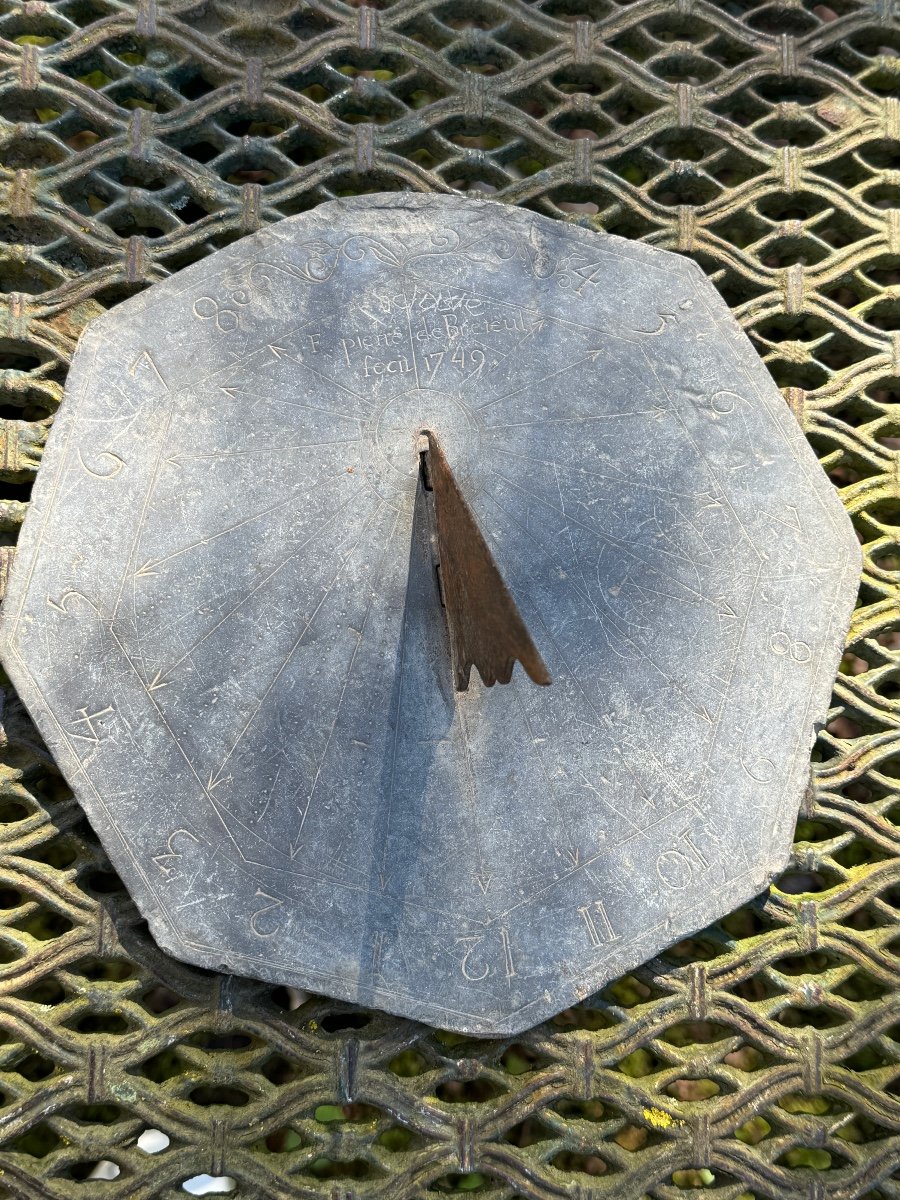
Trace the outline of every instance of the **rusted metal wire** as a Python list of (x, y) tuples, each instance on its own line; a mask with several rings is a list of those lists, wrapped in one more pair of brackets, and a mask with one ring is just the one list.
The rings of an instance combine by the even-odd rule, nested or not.
[(693, 255), (710, 274), (755, 342), (851, 512), (866, 552), (866, 572), (828, 727), (818, 742), (792, 864), (771, 892), (556, 1019), (513, 1041), (462, 1039), (384, 1016), (182, 966), (157, 951), (11, 692), (4, 693), (0, 823), (0, 1196), (28, 1200), (102, 1196), (173, 1200), (198, 1173), (230, 1179), (245, 1197), (402, 1200), (469, 1191), (492, 1200), (713, 1195), (721, 1200), (885, 1200), (900, 1196), (900, 1008), (897, 1003), (898, 824), (900, 427), (900, 30), (893, 0), (633, 0), (407, 0), (359, 8), (333, 0), (138, 0), (0, 0), (0, 184), (4, 190), (0, 274), (7, 301), (0, 315), (0, 579), (2, 583), (78, 331), (105, 307), (243, 234), (336, 195), (396, 188), (475, 191)]

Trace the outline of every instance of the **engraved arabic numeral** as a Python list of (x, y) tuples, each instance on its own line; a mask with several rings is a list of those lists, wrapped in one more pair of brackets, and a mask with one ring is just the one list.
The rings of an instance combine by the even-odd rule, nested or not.
[(95, 466), (103, 466), (100, 470), (94, 469), (85, 459), (80, 448), (77, 453), (80, 464), (86, 473), (95, 478), (103, 480), (112, 480), (120, 473), (125, 466), (125, 460), (112, 451), (105, 450), (98, 453), (95, 460)]
[(569, 266), (570, 272), (579, 278), (580, 282), (571, 281), (563, 274), (559, 279), (559, 286), (565, 288), (571, 288), (580, 296), (587, 284), (593, 283), (602, 270), (603, 264), (600, 260), (593, 262), (584, 263), (580, 266)]
[(198, 296), (191, 309), (195, 317), (203, 321), (211, 320), (220, 332), (231, 332), (238, 326), (239, 318), (236, 308), (248, 305), (251, 300), (251, 293), (246, 289), (241, 288), (230, 292), (225, 302), (208, 295)]
[(771, 651), (779, 656), (789, 656), (795, 663), (802, 664), (808, 662), (811, 657), (811, 649), (809, 645), (801, 640), (792, 640), (786, 632), (779, 630), (771, 636), (769, 644)]
[(657, 874), (663, 883), (674, 890), (682, 890), (692, 881), (693, 877), (708, 868), (709, 863), (702, 851), (695, 844), (690, 830), (683, 830), (679, 835), (680, 848), (670, 848), (659, 855), (656, 862)]
[(258, 937), (264, 939), (271, 938), (279, 932), (280, 926), (276, 917), (273, 926), (271, 916), (267, 922), (271, 927), (267, 930), (258, 923), (268, 913), (274, 913), (283, 907), (284, 901), (258, 888), (255, 893), (254, 899), (260, 899), (268, 901), (251, 914), (249, 921), (251, 931)]
[(445, 350), (436, 350), (424, 356), (424, 363), (426, 372), (430, 372), (429, 376), (426, 381), (426, 385), (430, 385), (434, 380), (445, 354)]
[(727, 389), (723, 389), (715, 392), (710, 398), (710, 404), (714, 412), (720, 415), (726, 415), (732, 412), (736, 406), (736, 402), (744, 402), (743, 397), (735, 392)]
[(168, 387), (157, 366), (149, 350), (145, 349), (137, 356), (128, 369), (130, 374), (135, 377), (138, 370), (144, 369), (151, 370), (156, 377), (158, 381), (164, 388)]
[(99, 611), (89, 598), (82, 593), (74, 589), (66, 589), (56, 601), (49, 593), (46, 599), (48, 606), (55, 610), (68, 616), (73, 615), (72, 604), (77, 609), (77, 601), (82, 601), (90, 607), (93, 611), (99, 615)]
[(372, 939), (372, 957), (371, 961), (373, 978), (380, 978), (382, 974), (381, 966), (384, 947), (384, 931), (380, 930), (376, 930)]
[[(78, 730), (71, 731), (73, 737), (98, 745), (103, 739), (103, 731), (99, 723), (102, 718), (114, 713), (114, 708), (108, 705), (104, 708), (91, 712), (85, 707), (77, 710), (80, 715), (70, 721), (70, 726), (79, 726)], [(93, 722), (98, 722), (96, 726)]]
[(490, 971), (489, 965), (482, 959), (476, 958), (473, 963), (472, 959), (483, 940), (483, 936), (467, 936), (455, 938), (456, 946), (466, 946), (460, 965), (461, 972), (466, 979), (473, 982), (478, 982), (485, 979)]
[(502, 971), (506, 979), (511, 979), (517, 976), (517, 965), (509, 930), (503, 926), (498, 929), (500, 943), (499, 947), (489, 948), (484, 945), (485, 935), (472, 935), (455, 938), (455, 946), (464, 948), (460, 962), (460, 969), (464, 977), (471, 982), (480, 982), (493, 973), (491, 961), (497, 966), (502, 955)]
[(752, 757), (749, 753), (745, 753), (740, 760), (742, 769), (754, 782), (762, 784), (771, 784), (775, 778), (775, 765), (772, 760), (764, 757)]
[(175, 840), (181, 837), (186, 838), (195, 844), (200, 844), (200, 839), (189, 830), (184, 828), (180, 828), (173, 831), (169, 836), (166, 842), (166, 850), (160, 854), (152, 856), (152, 860), (162, 874), (168, 877), (175, 869), (174, 863), (181, 859), (184, 851), (177, 851), (174, 847)]

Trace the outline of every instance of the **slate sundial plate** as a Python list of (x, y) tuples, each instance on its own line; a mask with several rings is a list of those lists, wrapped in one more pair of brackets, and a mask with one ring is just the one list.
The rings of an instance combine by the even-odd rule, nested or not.
[[(776, 388), (701, 270), (686, 259), (490, 202), (395, 194), (332, 202), (239, 242), (100, 317), (83, 336), (37, 483), (3, 613), (6, 667), (160, 943), (178, 957), (201, 965), (297, 985), (473, 1033), (520, 1030), (557, 1011), (761, 890), (786, 860), (816, 721), (823, 717), (854, 595), (860, 554), (850, 524)], [(422, 491), (418, 448), (424, 430), (433, 432), (553, 682), (539, 688), (517, 667), (509, 684), (455, 691)]]

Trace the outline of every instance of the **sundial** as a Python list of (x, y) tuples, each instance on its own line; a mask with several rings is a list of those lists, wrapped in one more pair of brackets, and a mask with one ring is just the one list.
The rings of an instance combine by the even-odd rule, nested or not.
[(96, 320), (82, 337), (33, 496), (2, 617), (3, 662), (159, 943), (177, 957), (205, 967), (288, 983), (473, 1034), (518, 1031), (548, 1017), (761, 891), (786, 861), (816, 725), (824, 716), (855, 592), (860, 553), (848, 519), (764, 367), (700, 268), (685, 258), (495, 203), (447, 196), (388, 194), (330, 202), (215, 253)]

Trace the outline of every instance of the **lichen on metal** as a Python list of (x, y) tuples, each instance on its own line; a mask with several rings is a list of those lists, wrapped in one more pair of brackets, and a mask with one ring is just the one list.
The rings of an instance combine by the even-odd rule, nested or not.
[[(513, 1039), (464, 1040), (363, 1010), (190, 969), (157, 952), (12, 693), (4, 703), (2, 1006), (0, 1196), (61, 1198), (103, 1192), (172, 1199), (197, 1173), (235, 1179), (239, 1195), (414, 1198), (456, 1191), (495, 1196), (723, 1194), (730, 1197), (891, 1196), (898, 1157), (896, 943), (897, 508), (896, 265), (900, 244), (888, 172), (898, 131), (896, 14), (889, 3), (589, 3), (346, 6), (336, 2), (235, 5), (72, 0), (18, 4), (0, 6), (5, 309), (2, 318), (4, 453), (0, 507), (4, 575), (47, 419), (54, 413), (79, 328), (102, 309), (239, 236), (336, 195), (394, 189), (471, 191), (682, 252), (703, 266), (755, 343), (849, 510), (866, 556), (861, 591), (828, 723), (818, 742), (791, 865), (768, 894), (537, 1029)], [(144, 1151), (148, 1126), (172, 1139), (157, 1155)], [(101, 1160), (118, 1178), (85, 1182)]]

